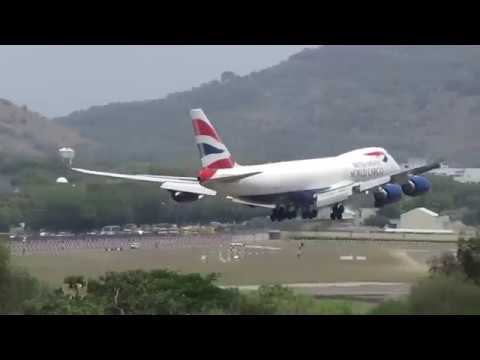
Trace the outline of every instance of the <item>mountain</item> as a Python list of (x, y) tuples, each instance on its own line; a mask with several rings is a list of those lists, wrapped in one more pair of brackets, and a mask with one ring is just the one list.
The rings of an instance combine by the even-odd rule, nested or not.
[(84, 136), (103, 144), (95, 159), (154, 161), (170, 166), (180, 164), (199, 167), (189, 116), (190, 108), (201, 107), (215, 124), (234, 157), (241, 164), (334, 155), (361, 146), (383, 146), (402, 161), (410, 157), (433, 158), (443, 157), (451, 164), (480, 166), (478, 157), (480, 125), (480, 46), (325, 46), (313, 49), (307, 49), (270, 68), (244, 76), (224, 73), (221, 78), (184, 92), (174, 93), (163, 99), (96, 106), (55, 120), (59, 123), (78, 131)]
[(25, 160), (50, 158), (57, 155), (57, 151), (59, 147), (70, 144), (74, 146), (91, 143), (91, 141), (83, 138), (74, 130), (66, 128), (57, 123), (55, 123), (41, 115), (31, 111), (25, 106), (20, 107), (5, 99), (0, 99), (0, 164), (5, 165), (16, 161), (20, 159)]

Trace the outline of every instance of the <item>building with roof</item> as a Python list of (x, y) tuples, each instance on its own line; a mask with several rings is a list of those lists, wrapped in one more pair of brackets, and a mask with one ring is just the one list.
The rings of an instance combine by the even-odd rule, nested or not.
[(435, 175), (452, 177), (455, 181), (463, 183), (480, 183), (480, 168), (452, 168), (444, 165), (439, 168), (430, 171), (431, 174)]
[(422, 231), (429, 230), (435, 230), (440, 231), (451, 230), (451, 224), (449, 216), (442, 216), (426, 208), (420, 207), (411, 210), (401, 215), (396, 229), (411, 230), (413, 231), (418, 230)]

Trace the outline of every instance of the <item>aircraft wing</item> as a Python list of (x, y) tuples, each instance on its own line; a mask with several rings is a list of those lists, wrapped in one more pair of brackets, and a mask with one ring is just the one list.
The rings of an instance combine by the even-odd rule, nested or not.
[(367, 181), (357, 183), (353, 188), (353, 192), (362, 192), (390, 183), (394, 183), (402, 185), (408, 182), (409, 178), (414, 175), (419, 175), (440, 167), (440, 162), (436, 162), (428, 165), (402, 170), (395, 174)]
[(427, 172), (441, 167), (441, 163), (442, 162), (438, 161), (437, 162), (430, 164), (405, 170), (397, 174), (393, 175), (391, 181), (397, 183), (402, 184), (408, 181), (409, 176), (415, 175), (419, 175)]
[(227, 199), (231, 200), (232, 202), (240, 204), (245, 205), (252, 207), (260, 207), (265, 208), (274, 209), (276, 205), (274, 204), (267, 204), (250, 201), (247, 201), (239, 199), (229, 196), (227, 196)]
[(216, 192), (201, 185), (195, 177), (177, 177), (153, 175), (132, 175), (115, 173), (96, 171), (82, 169), (76, 168), (72, 168), (73, 171), (86, 174), (127, 180), (148, 182), (159, 183), (161, 188), (172, 191), (187, 192), (202, 195), (208, 195), (212, 196), (216, 195)]
[(389, 183), (396, 183), (401, 185), (407, 182), (412, 175), (418, 175), (440, 167), (440, 162), (410, 169), (406, 169), (395, 174), (357, 183), (342, 182), (315, 194), (317, 207), (323, 207), (345, 201), (356, 193), (361, 193), (369, 190), (374, 189)]

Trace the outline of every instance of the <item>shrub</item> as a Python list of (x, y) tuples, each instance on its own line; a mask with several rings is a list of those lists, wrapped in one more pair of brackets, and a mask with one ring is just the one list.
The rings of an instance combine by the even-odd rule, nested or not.
[(411, 314), (428, 314), (457, 315), (480, 314), (480, 287), (469, 281), (464, 281), (459, 277), (434, 276), (432, 278), (422, 281), (413, 287), (408, 301)]
[(389, 300), (385, 302), (374, 308), (367, 313), (370, 315), (406, 315), (410, 313), (407, 300)]

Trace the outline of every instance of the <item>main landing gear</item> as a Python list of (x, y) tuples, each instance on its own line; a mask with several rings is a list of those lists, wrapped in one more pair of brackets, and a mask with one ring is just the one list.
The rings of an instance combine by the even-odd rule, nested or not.
[[(286, 219), (292, 219), (296, 218), (298, 213), (298, 209), (294, 206), (277, 206), (272, 212), (270, 216), (271, 221), (278, 221), (280, 222)], [(301, 215), (303, 219), (311, 219), (316, 218), (318, 214), (318, 210), (313, 206), (301, 209)]]
[[(280, 222), (286, 219), (293, 219), (297, 217), (298, 209), (294, 206), (287, 206), (281, 205), (274, 208), (270, 217), (272, 222), (278, 221)], [(337, 220), (342, 220), (344, 211), (345, 210), (344, 205), (340, 203), (333, 206), (331, 211), (330, 217), (332, 221)], [(301, 217), (304, 219), (315, 219), (318, 215), (318, 211), (315, 206), (312, 205), (301, 209)]]
[(342, 220), (343, 218), (344, 208), (343, 204), (336, 204), (336, 205), (332, 207), (332, 212), (330, 215), (331, 220)]
[(310, 207), (302, 210), (302, 218), (305, 219), (311, 219), (316, 218), (318, 214), (318, 210), (314, 207), (312, 206)]
[(283, 206), (279, 206), (274, 209), (273, 210), (271, 215), (270, 216), (271, 222), (278, 221), (280, 222), (286, 219), (293, 219), (297, 217), (297, 211), (296, 207), (292, 206), (287, 207)]

